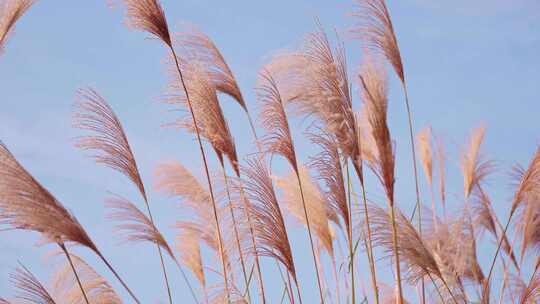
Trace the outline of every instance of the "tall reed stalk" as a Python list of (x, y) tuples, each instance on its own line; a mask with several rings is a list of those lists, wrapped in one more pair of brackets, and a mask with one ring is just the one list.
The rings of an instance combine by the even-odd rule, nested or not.
[(86, 303), (86, 304), (90, 304), (86, 293), (80, 279), (75, 267), (73, 263), (70, 255), (64, 243), (58, 243), (59, 246), (63, 252), (65, 254), (71, 268), (76, 279), (78, 285), (80, 289)]
[(240, 241), (240, 237), (238, 229), (238, 225), (231, 197), (229, 183), (228, 178), (225, 167), (223, 163), (221, 163), (221, 167), (223, 175), (225, 186), (228, 202), (228, 207), (231, 217), (234, 235), (236, 244), (238, 251), (243, 276), (249, 303), (251, 303), (251, 298), (250, 293), (248, 276), (246, 271), (246, 267), (244, 259), (244, 255), (242, 249)]
[(130, 25), (135, 28), (146, 32), (156, 37), (164, 43), (169, 50), (174, 62), (176, 71), (180, 80), (181, 86), (185, 94), (188, 108), (190, 113), (202, 159), (211, 198), (214, 218), (217, 234), (225, 288), (227, 293), (227, 301), (230, 302), (230, 291), (228, 283), (227, 266), (225, 260), (223, 241), (214, 193), (209, 171), (208, 165), (203, 146), (197, 119), (194, 112), (192, 103), (188, 89), (184, 80), (184, 76), (174, 47), (172, 41), (166, 17), (162, 8), (158, 0), (125, 0), (127, 8), (127, 18)]
[(310, 219), (308, 213), (303, 190), (297, 158), (282, 98), (278, 89), (277, 84), (269, 71), (263, 70), (260, 74), (260, 83), (258, 89), (258, 96), (262, 104), (262, 109), (260, 115), (263, 126), (269, 133), (263, 141), (266, 151), (271, 154), (277, 154), (283, 156), (291, 166), (295, 172), (300, 192), (301, 200), (310, 242), (314, 266), (315, 268), (321, 304), (325, 302), (319, 268), (316, 259), (315, 246), (312, 234)]
[[(112, 108), (105, 100), (102, 96), (92, 89), (80, 89), (78, 92), (78, 100), (76, 104), (77, 111), (74, 115), (74, 127), (87, 131), (91, 134), (79, 137), (76, 144), (78, 148), (95, 152), (94, 158), (97, 163), (103, 164), (116, 170), (127, 177), (137, 188), (143, 200), (151, 223), (155, 226), (154, 219), (152, 215), (146, 190), (134, 155), (125, 132), (121, 123)], [(172, 304), (172, 296), (169, 282), (161, 248), (157, 245), (158, 253), (170, 304)]]

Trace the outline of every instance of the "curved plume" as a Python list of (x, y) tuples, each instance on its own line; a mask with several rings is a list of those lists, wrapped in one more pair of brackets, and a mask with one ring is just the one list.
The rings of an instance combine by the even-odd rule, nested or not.
[(517, 208), (521, 206), (524, 201), (526, 201), (527, 196), (533, 196), (540, 195), (540, 147), (538, 147), (526, 170), (518, 166), (514, 166), (514, 174), (516, 189), (513, 200), (511, 208), (511, 214), (514, 213)]
[(238, 104), (247, 112), (247, 107), (239, 87), (233, 74), (225, 59), (213, 41), (204, 33), (194, 28), (191, 28), (186, 31), (180, 33), (175, 37), (175, 41), (185, 60), (196, 61), (205, 67), (211, 81), (217, 91), (228, 95), (235, 99)]
[(532, 304), (540, 302), (540, 274), (537, 272), (532, 274), (533, 275), (528, 283), (524, 282), (520, 276), (516, 275), (512, 276), (510, 282), (510, 295), (513, 303), (526, 304)]
[(352, 105), (344, 46), (340, 42), (337, 48), (333, 50), (326, 34), (319, 24), (319, 30), (306, 35), (303, 49), (295, 53), (279, 56), (269, 63), (266, 68), (277, 78), (285, 103), (291, 103), (296, 106), (298, 114), (315, 117), (321, 123), (325, 130), (335, 136), (343, 153), (354, 160), (360, 170), (356, 125)]
[(538, 196), (531, 196), (526, 199), (524, 208), (522, 208), (521, 212), (518, 212), (518, 219), (517, 221), (519, 230), (522, 235), (521, 251), (520, 255), (522, 261), (527, 250), (534, 250), (536, 253), (540, 246), (540, 212)]
[(50, 294), (46, 289), (40, 282), (24, 265), (20, 264), (20, 266), (16, 269), (15, 273), (10, 274), (10, 279), (12, 283), (17, 290), (18, 291), (15, 298), (26, 304), (56, 304), (55, 300), (54, 300)]
[(462, 155), (461, 166), (463, 173), (464, 183), (464, 197), (467, 199), (470, 195), (474, 187), (480, 184), (483, 179), (493, 170), (493, 163), (489, 160), (484, 159), (479, 151), (484, 137), (485, 131), (485, 127), (480, 127), (473, 130), (470, 137), (468, 145)]
[(87, 247), (97, 253), (97, 248), (77, 219), (48, 191), (22, 167), (4, 144), (0, 142), (0, 222), (14, 229), (33, 231), (40, 233), (44, 238), (44, 242), (62, 243), (71, 242)]
[[(334, 257), (332, 238), (329, 228), (329, 222), (324, 200), (317, 184), (314, 183), (308, 171), (305, 167), (300, 167), (300, 176), (302, 181), (301, 183), (305, 194), (305, 198), (308, 212), (308, 216), (315, 233), (330, 257)], [(276, 185), (281, 188), (284, 194), (284, 200), (287, 210), (298, 220), (305, 225), (306, 223), (300, 191), (297, 181), (296, 173), (292, 172), (288, 175), (277, 179)]]
[(128, 25), (134, 29), (145, 31), (159, 39), (171, 47), (172, 47), (172, 42), (164, 12), (158, 0), (123, 0), (127, 8), (126, 20)]
[(145, 200), (147, 199), (145, 189), (138, 168), (136, 161), (121, 123), (111, 107), (93, 88), (78, 89), (78, 99), (75, 105), (75, 114), (73, 115), (74, 127), (87, 131), (89, 135), (82, 136), (77, 139), (76, 147), (85, 150), (92, 151), (95, 153), (93, 157), (97, 163), (103, 164), (119, 172), (129, 178), (138, 189)]
[(366, 107), (366, 111), (367, 119), (370, 125), (371, 137), (373, 139), (376, 150), (376, 163), (373, 164), (373, 168), (384, 187), (389, 203), (393, 205), (394, 195), (394, 178), (395, 156), (392, 142), (387, 124), (387, 90), (386, 77), (383, 70), (374, 62), (367, 62), (360, 73), (361, 95)]
[(5, 0), (0, 6), (0, 52), (2, 51), (10, 35), (13, 31), (15, 24), (19, 19), (31, 6), (36, 0)]
[(283, 102), (275, 80), (267, 70), (262, 70), (259, 75), (259, 83), (257, 89), (257, 95), (262, 105), (261, 110), (259, 115), (262, 127), (268, 132), (262, 140), (266, 152), (280, 155), (287, 159), (295, 171), (298, 172), (298, 167), (295, 154), (295, 151)]
[(455, 219), (451, 219), (437, 222), (436, 226), (433, 224), (427, 229), (425, 234), (427, 242), (430, 246), (440, 268), (444, 275), (449, 281), (449, 283), (462, 285), (462, 279), (468, 279), (478, 284), (482, 284), (484, 276), (477, 260), (476, 251), (476, 240), (472, 228), (471, 220), (466, 213)]
[[(317, 172), (317, 179), (325, 185), (324, 195), (329, 208), (333, 210), (332, 213), (337, 214), (345, 226), (345, 231), (349, 231), (350, 226), (349, 215), (349, 211), (343, 175), (338, 147), (338, 143), (332, 135), (321, 130), (321, 133), (312, 133), (308, 134), (309, 139), (321, 148), (321, 152), (310, 158), (309, 167), (314, 168)], [(338, 220), (335, 224), (341, 225)]]
[(295, 280), (296, 278), (296, 272), (293, 260), (292, 253), (282, 213), (277, 200), (272, 181), (267, 168), (261, 159), (253, 158), (246, 161), (246, 166), (241, 169), (245, 176), (243, 183), (246, 194), (250, 202), (250, 212), (252, 212), (254, 222), (253, 224), (256, 236), (258, 255), (265, 256), (273, 257), (284, 265)]
[[(407, 267), (404, 267), (405, 271), (406, 279), (413, 284), (416, 284), (421, 278), (429, 275), (433, 275), (442, 279), (442, 275), (435, 258), (429, 247), (411, 223), (399, 210), (396, 214), (396, 223), (399, 231), (398, 238), (398, 249), (400, 258)], [(374, 246), (382, 246), (389, 257), (393, 254), (392, 225), (389, 211), (374, 205), (369, 205), (369, 210), (372, 221)]]
[(363, 43), (368, 49), (384, 56), (391, 64), (399, 78), (404, 83), (405, 79), (403, 66), (399, 48), (393, 26), (388, 9), (384, 0), (357, 0), (358, 8), (353, 14), (360, 22), (352, 32), (358, 34)]
[(419, 156), (427, 179), (429, 185), (431, 188), (433, 177), (433, 167), (431, 139), (431, 127), (427, 127), (419, 131), (417, 135), (417, 143), (419, 152)]
[(204, 269), (202, 260), (200, 247), (201, 235), (197, 229), (190, 229), (184, 225), (177, 225), (181, 227), (178, 233), (176, 239), (176, 248), (179, 253), (179, 261), (189, 269), (191, 270), (204, 289), (206, 289), (206, 282), (204, 273)]
[[(88, 264), (78, 256), (71, 255), (72, 259), (87, 295), (90, 303), (101, 304), (119, 304), (123, 303), (118, 295), (106, 279), (99, 274)], [(56, 271), (52, 281), (52, 286), (53, 294), (67, 302), (75, 304), (81, 304), (85, 302), (70, 265), (66, 263)]]
[[(187, 89), (190, 97), (194, 114), (197, 120), (197, 125), (199, 134), (210, 143), (216, 152), (219, 159), (223, 164), (223, 154), (228, 158), (236, 173), (238, 173), (238, 160), (234, 141), (223, 113), (216, 94), (216, 90), (202, 62), (193, 64), (185, 64), (183, 71)], [(170, 83), (170, 88), (173, 93), (169, 102), (180, 104), (187, 109), (187, 99), (183, 88), (179, 87), (179, 79), (174, 79)], [(195, 126), (191, 115), (187, 115), (176, 122), (176, 125), (186, 129), (191, 133), (196, 133)]]
[(116, 226), (118, 231), (124, 233), (126, 240), (133, 242), (147, 242), (154, 243), (158, 245), (169, 254), (172, 259), (176, 260), (172, 251), (164, 237), (146, 215), (138, 209), (135, 205), (125, 198), (119, 196), (115, 196), (107, 199), (106, 206), (112, 210), (108, 217), (112, 220), (122, 222)]
[(445, 166), (446, 154), (442, 138), (437, 136), (436, 141), (436, 157), (438, 165), (439, 172), (438, 176), (439, 184), (439, 190), (442, 204), (445, 211), (446, 211), (446, 193), (445, 186), (446, 170)]
[[(194, 217), (189, 221), (176, 223), (177, 228), (199, 233), (200, 238), (214, 251), (219, 252), (219, 241), (217, 237), (216, 225), (213, 224), (214, 218), (212, 211), (212, 204), (209, 191), (183, 166), (177, 162), (167, 162), (159, 165), (155, 171), (157, 179), (155, 186), (157, 190), (170, 196), (182, 199), (182, 203), (187, 205), (193, 213)], [(229, 264), (227, 257), (225, 262)], [(219, 210), (220, 214), (224, 212)]]

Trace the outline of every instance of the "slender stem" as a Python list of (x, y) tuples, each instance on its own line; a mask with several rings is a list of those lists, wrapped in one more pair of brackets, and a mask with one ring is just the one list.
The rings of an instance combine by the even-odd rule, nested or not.
[(259, 142), (255, 127), (254, 123), (248, 110), (245, 107), (244, 111), (245, 110), (250, 126), (251, 130), (255, 140), (255, 142), (260, 153), (261, 152), (263, 151), (261, 145), (261, 143)]
[(400, 262), (398, 250), (397, 228), (396, 223), (395, 214), (395, 210), (393, 202), (391, 202), (390, 207), (392, 226), (392, 236), (393, 248), (395, 259), (397, 282), (399, 299), (398, 303), (403, 304), (403, 296), (401, 280)]
[(301, 304), (302, 304), (302, 300), (299, 286), (296, 276), (293, 276), (294, 281), (296, 286), (299, 302)]
[[(458, 304), (458, 302), (454, 295), (452, 291), (449, 287), (445, 279), (441, 275), (441, 279), (445, 287), (448, 291), (453, 300), (456, 304)], [(437, 288), (438, 293), (439, 291), (439, 289)], [(438, 287), (436, 285), (434, 286)]]
[(96, 253), (102, 260), (105, 264), (118, 280), (121, 284), (126, 290), (137, 304), (139, 304), (141, 303), (138, 299), (130, 289), (127, 285), (122, 279), (111, 265), (99, 251), (96, 252)]
[[(262, 303), (265, 304), (266, 302), (262, 275), (260, 267), (259, 257), (256, 248), (255, 238), (254, 235), (254, 231), (251, 220), (251, 216), (248, 208), (247, 207), (247, 203), (244, 198), (243, 191), (243, 187), (241, 187), (241, 192), (246, 208), (246, 212), (252, 240), (253, 246), (255, 253), (255, 261), (257, 268), (258, 278), (259, 284), (260, 294), (262, 298)], [(261, 144), (258, 139), (256, 129), (250, 114), (249, 110), (245, 106), (244, 110), (248, 119), (250, 126), (256, 145), (260, 154), (263, 150)], [(237, 176), (241, 181), (239, 171)]]
[(352, 241), (353, 237), (352, 232), (352, 209), (351, 190), (351, 186), (349, 170), (348, 162), (346, 162), (345, 167), (346, 167), (347, 183), (347, 196), (349, 215), (348, 213), (349, 220), (348, 239), (350, 264), (351, 278), (351, 292), (352, 304), (356, 303), (355, 285), (354, 264), (354, 253)]
[[(160, 246), (156, 243), (160, 260), (160, 262), (167, 290), (169, 301), (170, 304), (174, 303), (173, 302), (172, 299), (172, 295), (169, 282), (167, 273), (165, 265), (162, 251)], [(143, 193), (144, 200), (147, 211), (148, 212), (151, 223), (155, 226), (154, 220), (152, 214), (148, 201), (146, 197), (146, 194)]]
[[(415, 181), (416, 203), (415, 207), (418, 211), (418, 227), (420, 235), (422, 235), (421, 215), (420, 196), (417, 168), (415, 147), (414, 143), (413, 124), (412, 118), (411, 109), (409, 101), (407, 87), (405, 81), (402, 82), (404, 92), (408, 118), (409, 131), (411, 147), (413, 168)], [(425, 303), (425, 289), (424, 280), (422, 277), (421, 281), (422, 295), (422, 303)]]
[(331, 258), (333, 273), (336, 284), (336, 304), (340, 304), (340, 300), (341, 296), (339, 280), (336, 263), (336, 260), (334, 255), (333, 254)]
[(75, 267), (73, 263), (69, 253), (64, 243), (57, 243), (65, 254), (68, 260), (81, 291), (85, 300), (86, 304), (89, 304), (89, 301), (87, 295), (81, 282)]
[(300, 192), (306, 223), (307, 228), (311, 247), (313, 257), (313, 261), (315, 266), (317, 281), (319, 289), (319, 292), (321, 303), (324, 303), (323, 289), (318, 266), (317, 264), (317, 260), (315, 251), (315, 247), (312, 235), (310, 221), (307, 210), (307, 206), (305, 200), (303, 189), (300, 176), (300, 172), (296, 169), (297, 180)]
[(354, 165), (361, 185), (363, 203), (365, 211), (365, 219), (366, 219), (365, 223), (367, 232), (368, 240), (367, 239), (368, 247), (368, 252), (367, 253), (371, 274), (372, 285), (374, 289), (375, 295), (375, 300), (376, 304), (380, 303), (379, 302), (379, 291), (377, 281), (373, 252), (372, 235), (371, 226), (370, 224), (368, 207), (364, 181), (363, 172), (360, 168), (360, 165), (355, 162), (354, 161)]
[(488, 275), (486, 279), (485, 280), (486, 284), (489, 284), (490, 279), (500, 250), (503, 240), (504, 235), (506, 235), (508, 229), (513, 215), (514, 211), (511, 211), (510, 215), (504, 228), (500, 238), (499, 237), (498, 245), (496, 250), (495, 255), (492, 261)]
[(228, 284), (227, 267), (225, 259), (223, 244), (218, 215), (217, 208), (214, 196), (213, 189), (210, 177), (207, 160), (205, 155), (203, 146), (198, 125), (192, 105), (191, 99), (189, 97), (189, 93), (186, 85), (184, 79), (178, 60), (176, 53), (173, 47), (169, 45), (181, 82), (182, 86), (186, 95), (186, 98), (192, 119), (201, 155), (203, 162), (204, 168), (206, 175), (213, 208), (213, 214), (215, 222), (217, 233), (218, 242), (223, 274), (225, 287), (227, 294), (227, 302), (230, 303), (231, 301), (230, 296), (230, 292)]
[(441, 300), (441, 303), (444, 303), (445, 302), (444, 298), (437, 285), (431, 274), (428, 271), (428, 275), (433, 284), (436, 288), (436, 290)]
[(255, 257), (255, 263), (257, 271), (259, 284), (260, 294), (262, 302), (264, 304), (266, 303), (264, 284), (259, 260), (259, 256), (256, 244), (255, 235), (250, 209), (245, 194), (243, 186), (241, 179), (240, 173), (237, 173), (237, 177), (241, 184), (240, 187), (241, 200), (243, 201), (246, 215), (248, 222), (249, 230)]
[(237, 247), (244, 279), (247, 292), (248, 303), (251, 303), (251, 299), (248, 279), (246, 271), (246, 268), (242, 251), (238, 229), (235, 215), (234, 210), (232, 203), (229, 186), (228, 177), (226, 173), (225, 167), (223, 163), (221, 163), (222, 170), (225, 184), (226, 192), (228, 200), (229, 209), (231, 216), (233, 227), (235, 239)]
[[(181, 266), (181, 265), (175, 258), (175, 262), (179, 269), (183, 278), (187, 285), (193, 298), (195, 302), (195, 303), (199, 304), (200, 303), (197, 298), (195, 294), (195, 292), (192, 286), (189, 281), (185, 272)], [(204, 286), (203, 286), (204, 288), (206, 287)], [(205, 291), (206, 293), (206, 290)]]
[(366, 219), (366, 223), (368, 238), (367, 242), (368, 244), (368, 255), (371, 273), (372, 283), (375, 293), (375, 302), (378, 304), (379, 302), (379, 291), (378, 287), (375, 267), (375, 263), (373, 253), (372, 237), (372, 233), (369, 220), (369, 215), (366, 196), (364, 184), (362, 180), (361, 186), (362, 190), (362, 195), (364, 207), (366, 211), (365, 217)]

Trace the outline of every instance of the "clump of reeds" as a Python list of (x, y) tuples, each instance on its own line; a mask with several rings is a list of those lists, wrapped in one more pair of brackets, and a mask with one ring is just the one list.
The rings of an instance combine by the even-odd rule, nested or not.
[[(489, 185), (500, 169), (484, 151), (485, 127), (475, 128), (461, 151), (459, 165), (463, 179), (461, 186), (447, 185), (448, 157), (440, 135), (429, 126), (417, 133), (416, 144), (403, 62), (389, 8), (384, 0), (359, 0), (353, 14), (360, 23), (354, 29), (362, 43), (362, 61), (354, 82), (350, 79), (344, 42), (329, 37), (318, 22), (316, 31), (305, 35), (301, 48), (275, 56), (259, 71), (256, 89), (259, 108), (258, 119), (252, 120), (248, 104), (224, 56), (209, 36), (189, 26), (176, 35), (171, 31), (159, 0), (124, 0), (128, 26), (150, 34), (167, 48), (170, 77), (165, 102), (184, 113), (170, 124), (195, 136), (202, 163), (204, 183), (198, 180), (199, 172), (191, 171), (179, 162), (161, 162), (156, 169), (155, 189), (180, 202), (174, 246), (168, 242), (160, 221), (153, 217), (147, 188), (123, 126), (111, 106), (93, 89), (79, 89), (73, 125), (84, 132), (75, 146), (91, 153), (94, 160), (126, 176), (137, 190), (146, 212), (139, 209), (135, 200), (114, 195), (107, 200), (108, 218), (116, 222), (116, 232), (130, 243), (154, 243), (158, 251), (169, 303), (186, 300), (169, 279), (163, 252), (177, 265), (195, 303), (255, 303), (302, 302), (308, 293), (322, 303), (356, 303), (362, 291), (363, 303), (406, 303), (415, 297), (410, 291), (417, 286), (419, 303), (494, 303), (536, 303), (540, 301), (540, 147), (535, 152), (527, 167), (515, 166), (512, 171), (515, 188), (506, 223), (501, 223)], [(7, 230), (22, 230), (40, 234), (40, 245), (57, 245), (65, 259), (51, 281), (43, 283), (22, 264), (9, 276), (15, 291), (12, 299), (0, 298), (0, 304), (21, 303), (123, 304), (124, 300), (105, 276), (73, 252), (74, 244), (98, 255), (136, 303), (140, 303), (96, 245), (79, 220), (22, 165), (4, 144), (0, 144), (0, 225)], [(389, 122), (390, 99), (385, 63), (396, 73), (404, 92), (411, 148), (415, 198), (413, 217), (404, 215), (406, 195), (396, 190), (398, 154)], [(243, 158), (219, 100), (223, 94), (230, 96), (247, 116), (257, 153)], [(287, 218), (294, 218), (307, 232), (318, 289), (300, 285), (304, 272), (295, 261), (306, 256), (291, 237)], [(35, 1), (29, 0), (4, 0), (0, 8), (0, 51), (13, 30), (14, 25)], [(423, 206), (416, 164), (417, 151), (430, 194), (431, 207)], [(262, 262), (272, 260), (264, 270), (279, 273), (281, 289), (265, 289)], [(486, 237), (496, 241), (496, 248), (488, 270), (480, 260)], [(271, 157), (282, 156), (291, 170), (287, 176), (273, 176)], [(304, 132), (297, 132), (293, 116), (311, 122)], [(349, 164), (354, 168), (361, 191), (358, 195), (349, 173)], [(296, 136), (305, 137), (317, 151), (299, 145)], [(251, 296), (254, 275), (258, 280), (259, 297)], [(501, 249), (501, 279), (494, 274)], [(365, 255), (369, 269), (359, 267), (359, 255)], [(459, 199), (447, 199), (453, 188), (460, 189)], [(373, 289), (367, 292), (362, 284), (368, 275)], [(382, 192), (386, 204), (377, 203), (377, 190)], [(396, 277), (390, 286), (382, 282), (389, 275)], [(212, 168), (209, 158), (215, 156), (219, 168)], [(332, 268), (332, 277), (324, 273), (328, 261)], [(373, 175), (379, 187), (373, 187), (367, 180)], [(258, 125), (266, 132), (259, 140), (257, 134)], [(421, 218), (425, 210), (432, 216)], [(145, 275), (132, 270), (129, 275)], [(206, 252), (217, 258), (208, 260)], [(386, 261), (394, 267), (382, 266)]]

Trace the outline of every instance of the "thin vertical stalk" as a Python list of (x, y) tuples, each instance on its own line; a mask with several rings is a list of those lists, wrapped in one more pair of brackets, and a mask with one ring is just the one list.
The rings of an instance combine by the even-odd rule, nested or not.
[(512, 211), (510, 214), (508, 219), (505, 225), (501, 235), (499, 239), (497, 248), (495, 254), (495, 255), (492, 261), (488, 275), (485, 281), (488, 285), (490, 280), (490, 279), (499, 253), (502, 245), (503, 239), (506, 234), (508, 229), (514, 212)]
[[(172, 299), (172, 295), (169, 282), (167, 273), (165, 265), (162, 251), (160, 246), (156, 243), (160, 259), (160, 262), (165, 281), (170, 304), (174, 303), (173, 302)], [(144, 195), (144, 200), (147, 211), (149, 215), (150, 220), (153, 225), (155, 225), (154, 222), (152, 214), (146, 195)]]
[[(420, 196), (417, 168), (416, 155), (415, 147), (414, 143), (413, 124), (410, 104), (409, 102), (407, 86), (404, 80), (402, 82), (405, 98), (405, 102), (407, 111), (409, 131), (411, 147), (413, 168), (415, 183), (416, 201), (415, 210), (418, 209), (418, 227), (420, 235), (422, 235), (421, 215)], [(425, 303), (425, 289), (424, 280), (422, 277), (421, 281), (422, 295), (422, 303)]]
[[(375, 300), (376, 304), (379, 304), (379, 291), (377, 281), (375, 265), (373, 251), (372, 234), (369, 216), (365, 186), (363, 172), (357, 162), (353, 160), (354, 167), (359, 179), (362, 191), (362, 195), (363, 205), (365, 212), (365, 218), (366, 230), (368, 239), (367, 242), (367, 251), (368, 261), (370, 268), (372, 285), (374, 289), (375, 295)], [(351, 187), (351, 185), (348, 186)], [(351, 223), (352, 226), (352, 220)]]
[(324, 298), (322, 284), (319, 269), (317, 262), (314, 243), (312, 235), (310, 222), (307, 211), (307, 208), (304, 195), (299, 171), (296, 170), (297, 179), (303, 206), (304, 216), (305, 214), (306, 224), (307, 228), (313, 257), (313, 261), (315, 266), (317, 281), (319, 289), (319, 293), (321, 301), (321, 303), (325, 303)]
[[(253, 247), (255, 254), (255, 262), (257, 271), (259, 287), (260, 291), (260, 295), (262, 299), (262, 303), (265, 304), (266, 302), (263, 280), (260, 265), (258, 251), (257, 251), (255, 239), (251, 216), (244, 194), (242, 185), (240, 186), (241, 194), (244, 205), (247, 218)], [(244, 108), (246, 115), (248, 119), (253, 136), (258, 149), (261, 154), (262, 152), (262, 148), (257, 135), (254, 123), (249, 112), (247, 108)], [(241, 183), (240, 173), (237, 171), (237, 177)]]
[[(189, 281), (185, 272), (181, 266), (181, 264), (175, 259), (174, 259), (176, 264), (178, 267), (184, 280), (186, 283), (195, 302), (195, 303), (199, 304), (199, 302), (195, 294), (195, 292), (192, 286)], [(205, 290), (206, 293), (206, 286), (203, 286)], [(206, 297), (206, 294), (205, 295)]]
[(335, 256), (331, 258), (333, 273), (336, 284), (336, 304), (340, 304), (341, 295), (340, 288), (339, 279), (337, 269), (336, 261)]
[(346, 167), (347, 183), (348, 208), (349, 212), (348, 216), (349, 216), (348, 242), (349, 248), (350, 267), (351, 275), (351, 292), (352, 304), (356, 303), (355, 285), (354, 264), (354, 253), (352, 241), (352, 209), (351, 190), (351, 186), (349, 169), (348, 162), (346, 162), (345, 167)]
[(232, 204), (229, 186), (228, 177), (226, 173), (225, 167), (223, 163), (221, 163), (221, 166), (223, 174), (225, 185), (229, 206), (229, 209), (231, 216), (233, 227), (234, 234), (239, 256), (244, 279), (247, 292), (248, 303), (251, 303), (251, 298), (248, 279), (247, 277), (246, 268), (242, 251), (236, 218)]
[(102, 260), (109, 269), (118, 280), (121, 284), (126, 290), (137, 304), (142, 304), (130, 289), (127, 285), (122, 279), (116, 271), (108, 261), (100, 252), (97, 252), (97, 254)]
[(299, 286), (298, 282), (296, 278), (296, 276), (293, 277), (295, 283), (298, 295), (299, 303), (302, 304), (302, 300)]
[(398, 294), (399, 298), (398, 302), (399, 304), (403, 304), (403, 295), (401, 281), (400, 261), (399, 256), (398, 249), (397, 230), (395, 214), (395, 210), (393, 202), (390, 202), (390, 207), (392, 226), (392, 240), (394, 252), (396, 269), (396, 275), (398, 290)]
[[(266, 302), (264, 286), (262, 274), (260, 266), (258, 250), (257, 249), (254, 230), (250, 211), (243, 188), (242, 183), (240, 186), (241, 196), (241, 200), (243, 201), (249, 228), (251, 240), (254, 252), (255, 258), (255, 264), (258, 276), (260, 295), (262, 299), (262, 303), (265, 304)], [(239, 172), (237, 175), (237, 177), (241, 184), (241, 177)]]
[(176, 68), (180, 78), (182, 86), (186, 95), (186, 98), (192, 119), (201, 155), (208, 184), (213, 210), (213, 214), (216, 228), (217, 232), (218, 244), (222, 267), (223, 274), (224, 278), (224, 283), (227, 294), (227, 302), (230, 303), (230, 292), (228, 284), (227, 266), (225, 260), (223, 244), (221, 231), (219, 221), (216, 202), (214, 196), (207, 160), (205, 155), (203, 146), (198, 125), (192, 105), (188, 90), (180, 67), (176, 53), (173, 47), (169, 46), (172, 55), (175, 62)]
[(87, 295), (81, 282), (75, 267), (73, 263), (70, 255), (64, 243), (58, 243), (59, 246), (62, 250), (66, 256), (66, 257), (68, 260), (77, 282), (79, 286), (85, 300), (86, 304), (89, 304), (89, 301)]

